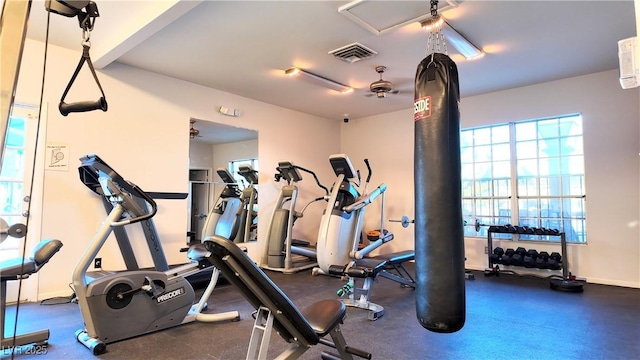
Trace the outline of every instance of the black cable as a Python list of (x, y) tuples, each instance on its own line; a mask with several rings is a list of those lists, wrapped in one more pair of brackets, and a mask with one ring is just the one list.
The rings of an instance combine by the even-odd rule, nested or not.
[[(67, 297), (63, 296), (54, 297), (46, 299), (40, 301), (40, 305), (57, 305), (71, 303), (77, 302), (77, 300), (76, 295), (71, 283), (67, 284), (72, 291), (72, 295), (68, 296)], [(60, 301), (53, 302), (49, 302), (55, 300), (61, 300)]]
[[(27, 215), (25, 223), (26, 230), (25, 230), (22, 253), (21, 269), (20, 273), (24, 273), (24, 268), (27, 238), (32, 196), (33, 189), (38, 146), (38, 142), (40, 130), (40, 125), (42, 110), (46, 68), (48, 46), (49, 40), (50, 18), (51, 12), (47, 10), (47, 17), (44, 54), (42, 80), (38, 110), (38, 117), (36, 131), (35, 147), (31, 175), (31, 181), (29, 189), (29, 201), (27, 207)], [(11, 360), (13, 360), (15, 355), (15, 348), (17, 333), (17, 327), (20, 304), (20, 299), (22, 287), (22, 277), (20, 277), (18, 285), (18, 293), (15, 316), (11, 350)], [(51, 0), (48, 0), (50, 9)]]
[(58, 297), (54, 297), (46, 299), (40, 301), (40, 305), (48, 306), (53, 305), (67, 304), (72, 302), (73, 296), (73, 295), (69, 297), (60, 296)]

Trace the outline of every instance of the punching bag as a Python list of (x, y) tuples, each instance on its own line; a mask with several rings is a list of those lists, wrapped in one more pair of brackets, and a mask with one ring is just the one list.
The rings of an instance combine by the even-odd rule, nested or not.
[(448, 333), (460, 330), (465, 323), (465, 282), (463, 225), (461, 203), (460, 127), (458, 74), (456, 65), (447, 55), (436, 53), (428, 55), (418, 66), (415, 79), (414, 113), (415, 139), (414, 157), (415, 223), (416, 314), (421, 325), (428, 330), (441, 333)]

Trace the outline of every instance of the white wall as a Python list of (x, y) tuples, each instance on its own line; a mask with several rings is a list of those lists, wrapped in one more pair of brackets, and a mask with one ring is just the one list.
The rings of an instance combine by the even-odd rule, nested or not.
[[(260, 135), (259, 156), (261, 165), (259, 203), (264, 210), (271, 207), (279, 189), (272, 180), (277, 161), (286, 157), (316, 168), (321, 178), (332, 179), (332, 174), (326, 158), (339, 150), (339, 122), (297, 112), (116, 63), (97, 73), (110, 106), (107, 112), (95, 111), (62, 117), (56, 109), (61, 94), (77, 64), (80, 53), (49, 45), (45, 97), (45, 102), (49, 103), (47, 141), (69, 144), (70, 150), (70, 168), (68, 172), (45, 172), (42, 236), (60, 238), (65, 245), (39, 276), (39, 298), (70, 294), (68, 286), (75, 263), (106, 215), (98, 197), (85, 188), (77, 178), (77, 159), (85, 153), (97, 153), (121, 174), (144, 189), (151, 191), (186, 192), (188, 184), (189, 119), (193, 117), (258, 130)], [(187, 226), (187, 200), (167, 200), (159, 202), (160, 209), (155, 219), (169, 264), (185, 262), (184, 254), (177, 250), (184, 245)], [(43, 50), (43, 43), (28, 40), (25, 47), (16, 97), (20, 103), (37, 103), (39, 98)], [(98, 99), (99, 93), (88, 71), (84, 68), (67, 98), (67, 102)], [(114, 241), (110, 239), (107, 246), (100, 254), (105, 269), (114, 269), (122, 266)], [(241, 117), (230, 119), (215, 111), (222, 104), (243, 110)], [(260, 216), (259, 238), (263, 238), (269, 216)], [(134, 245), (140, 251), (141, 231), (133, 231)], [(142, 266), (150, 265), (148, 256), (143, 257)], [(250, 249), (250, 255), (257, 258), (258, 249)]]
[[(229, 162), (235, 160), (254, 158), (258, 157), (259, 142), (257, 138), (252, 140), (240, 141), (231, 143), (212, 145), (212, 162), (214, 170), (221, 167), (228, 169)], [(273, 169), (264, 169), (267, 173)]]
[[(303, 167), (307, 164), (312, 164), (308, 169), (314, 171), (319, 168), (318, 176), (325, 175), (320, 179), (327, 186), (331, 185), (331, 181), (335, 178), (329, 165), (328, 158), (330, 154), (318, 153), (315, 160), (309, 160), (307, 155), (300, 156), (299, 151), (303, 154), (323, 145), (318, 144), (316, 140), (307, 142), (294, 141), (293, 137), (300, 136), (292, 134), (289, 130), (281, 129), (282, 135), (276, 135), (280, 151), (274, 165), (264, 165), (262, 155), (258, 156), (260, 146), (265, 135), (260, 131), (257, 139), (221, 144), (212, 146), (213, 156), (213, 169), (221, 167), (228, 168), (228, 161), (259, 157), (259, 201), (258, 205), (259, 211), (259, 227), (263, 227), (259, 232), (259, 239), (264, 239), (274, 205), (275, 197), (281, 186), (285, 185), (284, 181), (275, 184), (274, 177), (276, 170), (277, 162), (287, 160)], [(315, 243), (319, 228), (320, 218), (325, 206), (318, 203), (308, 208), (304, 217), (297, 220), (293, 230), (293, 238), (302, 239)], [(300, 210), (311, 200), (323, 194), (322, 190), (317, 186), (310, 175), (303, 173), (303, 180), (297, 184), (299, 189), (298, 202), (295, 209)], [(275, 191), (275, 195), (269, 203), (264, 203), (261, 194), (266, 185)], [(329, 133), (330, 142), (339, 143), (339, 137)], [(336, 121), (335, 134), (340, 130)], [(282, 144), (292, 144), (292, 146), (282, 146)], [(216, 193), (223, 189), (216, 188)], [(253, 259), (260, 262), (259, 257)], [(337, 148), (333, 153), (339, 152)], [(313, 139), (317, 138), (313, 134)]]
[[(96, 153), (126, 177), (144, 189), (180, 192), (187, 191), (189, 160), (188, 120), (193, 117), (256, 130), (260, 136), (258, 147), (260, 162), (260, 209), (271, 209), (280, 185), (273, 182), (273, 173), (278, 161), (287, 160), (315, 171), (325, 185), (330, 186), (334, 178), (327, 159), (331, 153), (346, 152), (357, 167), (364, 169), (362, 159), (369, 158), (374, 171), (372, 186), (384, 181), (390, 186), (387, 192), (387, 219), (413, 214), (413, 126), (411, 109), (351, 121), (347, 124), (301, 113), (115, 63), (98, 73), (109, 103), (109, 112), (93, 112), (60, 116), (56, 106), (80, 56), (78, 52), (50, 46), (44, 99), (47, 104), (48, 126), (46, 141), (69, 144), (71, 161), (69, 172), (45, 171), (42, 236), (59, 238), (66, 244), (39, 275), (39, 298), (70, 294), (68, 286), (75, 263), (105, 216), (100, 200), (79, 182), (74, 160), (87, 153)], [(620, 90), (616, 70), (569, 79), (463, 99), (461, 106), (463, 127), (579, 112), (583, 114), (586, 164), (588, 245), (570, 245), (569, 253), (573, 272), (593, 282), (640, 287), (639, 229), (640, 172), (637, 155), (640, 149), (638, 90)], [(156, 221), (169, 263), (184, 263), (184, 254), (177, 251), (185, 243), (187, 201), (161, 201)], [(27, 40), (16, 98), (20, 103), (37, 103), (39, 98), (43, 43)], [(296, 226), (294, 237), (315, 241), (322, 206), (312, 206)], [(88, 72), (83, 71), (67, 98), (67, 102), (98, 99), (99, 93)], [(484, 239), (466, 239), (467, 266), (479, 269), (485, 267)], [(413, 231), (394, 224), (386, 224), (397, 236), (385, 252), (413, 247)], [(123, 266), (112, 238), (101, 254), (105, 268), (112, 269)], [(302, 203), (318, 196), (319, 190), (310, 178), (299, 184)], [(241, 118), (227, 118), (215, 110), (220, 105), (241, 109)], [(366, 228), (377, 227), (377, 204), (368, 209)], [(258, 239), (264, 238), (269, 216), (260, 216)], [(138, 251), (141, 231), (132, 231)], [(260, 250), (251, 248), (249, 253), (256, 259)]]
[[(618, 80), (618, 70), (613, 70), (567, 79), (461, 99), (461, 120), (463, 128), (574, 113), (582, 113), (584, 125), (586, 204), (588, 245), (569, 245), (568, 254), (572, 272), (590, 282), (635, 287), (640, 287), (640, 202), (640, 169), (638, 159), (640, 147), (640, 113), (638, 105), (639, 89), (621, 90)], [(341, 126), (341, 150), (358, 162), (366, 156), (371, 160), (374, 171), (374, 180), (388, 182), (387, 218), (399, 219), (404, 213), (413, 219), (413, 145), (414, 139), (412, 111), (409, 105), (407, 110), (354, 120)], [(465, 243), (468, 268), (482, 269), (486, 266), (485, 239), (467, 238)], [(400, 225), (387, 224), (396, 235), (395, 248), (413, 248), (413, 228), (403, 229)], [(368, 212), (366, 226), (372, 228), (377, 216), (377, 210)], [(537, 250), (558, 250), (558, 246), (546, 246), (536, 243)], [(360, 138), (367, 133), (367, 142)], [(379, 139), (376, 143), (369, 139)], [(503, 244), (505, 248), (514, 246)]]
[[(359, 119), (353, 119), (348, 123), (341, 123), (341, 152), (346, 154), (350, 159), (355, 169), (360, 170), (363, 182), (367, 175), (367, 169), (363, 159), (369, 159), (372, 172), (370, 191), (383, 182), (388, 186), (385, 195), (385, 223), (383, 227), (393, 232), (395, 239), (375, 251), (373, 255), (383, 252), (394, 252), (413, 248), (413, 227), (404, 228), (398, 223), (389, 223), (387, 219), (400, 219), (404, 214), (413, 219), (414, 196), (413, 179), (413, 127), (412, 112), (406, 111), (400, 111)], [(380, 228), (381, 197), (373, 203), (366, 207), (364, 231)]]

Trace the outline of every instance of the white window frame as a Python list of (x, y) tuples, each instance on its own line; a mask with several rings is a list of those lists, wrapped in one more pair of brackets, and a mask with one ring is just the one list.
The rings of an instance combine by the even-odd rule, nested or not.
[[(480, 223), (503, 225), (507, 223), (515, 225), (556, 228), (567, 233), (567, 242), (587, 244), (586, 225), (586, 210), (585, 205), (586, 195), (584, 173), (584, 152), (577, 155), (568, 155), (560, 153), (544, 157), (540, 156), (539, 147), (542, 140), (550, 141), (557, 138), (559, 142), (570, 137), (580, 138), (582, 148), (584, 143), (584, 134), (582, 128), (582, 118), (579, 113), (566, 115), (498, 124), (487, 126), (462, 129), (461, 132), (497, 128), (503, 126), (509, 126), (509, 136), (510, 190), (508, 195), (495, 196), (495, 192), (491, 192), (490, 196), (478, 196), (475, 191), (470, 197), (463, 187), (463, 213), (468, 224), (474, 223), (476, 218)], [(578, 135), (564, 135), (559, 132), (557, 137), (552, 136), (541, 138), (536, 129), (535, 143), (537, 154), (528, 160), (535, 160), (536, 164), (540, 164), (540, 159), (558, 159), (558, 169), (547, 169), (548, 175), (540, 175), (540, 171), (534, 175), (526, 177), (518, 177), (518, 159), (516, 147), (524, 142), (516, 139), (516, 127), (526, 123), (535, 123), (538, 130), (537, 125), (544, 121), (568, 119), (579, 117), (581, 127)], [(556, 217), (547, 216), (543, 217), (541, 207), (537, 207), (537, 216), (521, 219), (520, 202), (524, 200), (532, 200), (538, 203), (553, 200), (557, 200), (560, 209)], [(496, 211), (491, 204), (492, 213), (488, 216), (484, 215), (478, 215), (477, 202), (487, 200), (493, 202), (497, 200), (509, 200), (510, 208), (510, 215), (497, 218)], [(494, 234), (495, 238), (532, 241), (556, 242), (560, 239), (555, 236), (548, 236), (513, 234)], [(562, 159), (569, 159), (569, 156), (582, 156), (582, 172), (577, 174), (567, 174), (563, 173)], [(554, 178), (560, 182), (558, 195), (542, 195), (540, 187), (541, 181)], [(523, 188), (518, 182), (523, 179), (535, 179), (537, 194), (531, 195), (524, 194)], [(581, 187), (580, 193), (571, 192), (567, 194), (563, 193), (563, 182), (577, 179)], [(567, 201), (582, 208), (582, 216), (574, 217), (566, 214), (564, 207)], [(487, 237), (487, 227), (483, 227), (477, 232), (471, 227), (465, 227), (465, 237)], [(472, 162), (466, 162), (463, 155), (463, 166), (472, 164), (475, 171), (476, 164), (486, 164), (481, 160), (477, 160), (474, 153)], [(477, 146), (475, 141), (471, 144), (461, 144), (462, 150), (467, 149), (475, 150)], [(479, 183), (474, 174), (473, 180), (466, 178), (463, 171), (463, 182), (471, 180), (474, 185)], [(568, 232), (563, 226), (569, 222), (573, 223)], [(471, 214), (465, 211), (465, 203), (468, 209), (471, 203)], [(491, 184), (501, 177), (494, 178), (492, 171)], [(491, 138), (488, 146), (493, 146), (495, 142)], [(489, 161), (493, 167), (494, 159), (491, 155)]]

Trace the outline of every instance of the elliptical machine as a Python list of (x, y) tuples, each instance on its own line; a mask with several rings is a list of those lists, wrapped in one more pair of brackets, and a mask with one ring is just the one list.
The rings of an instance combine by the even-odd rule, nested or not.
[(241, 192), (235, 180), (230, 172), (223, 167), (216, 169), (217, 174), (221, 178), (225, 185), (213, 208), (209, 213), (203, 227), (202, 236), (203, 240), (207, 236), (214, 235), (218, 235), (234, 241), (239, 229), (242, 207)]
[(156, 214), (157, 206), (152, 195), (124, 179), (112, 168), (96, 155), (82, 156), (79, 171), (81, 181), (92, 191), (104, 197), (111, 207), (109, 213), (88, 245), (73, 271), (73, 285), (86, 328), (75, 332), (76, 339), (97, 355), (106, 351), (106, 344), (194, 321), (214, 322), (240, 319), (237, 311), (219, 314), (205, 314), (201, 312), (218, 279), (219, 271), (214, 267), (209, 286), (198, 303), (194, 305), (195, 297), (194, 290), (185, 277), (201, 271), (206, 254), (202, 254), (203, 259), (169, 270), (158, 237), (146, 237), (156, 269), (142, 270), (138, 268), (130, 243), (125, 243), (122, 237), (117, 239), (128, 270), (114, 272), (108, 271), (88, 272), (88, 268), (113, 231), (134, 223), (141, 223), (143, 228), (152, 226), (151, 218)]
[[(384, 244), (394, 239), (394, 234), (384, 229), (384, 204), (386, 184), (381, 184), (369, 193), (368, 188), (372, 173), (368, 159), (364, 159), (368, 174), (361, 194), (356, 187), (360, 187), (360, 172), (355, 170), (349, 158), (343, 154), (330, 155), (330, 162), (334, 172), (338, 177), (333, 186), (326, 209), (322, 217), (317, 245), (318, 267), (313, 269), (312, 275), (320, 274), (340, 276), (347, 281), (337, 292), (340, 297), (347, 296), (342, 300), (345, 305), (369, 310), (368, 320), (376, 320), (384, 315), (384, 307), (370, 301), (373, 282), (378, 275), (397, 282), (405, 287), (415, 288), (415, 281), (403, 264), (415, 258), (414, 250), (409, 250), (369, 257), (370, 253)], [(363, 222), (366, 206), (372, 203), (377, 197), (381, 197), (380, 229), (367, 232), (369, 242), (366, 246), (361, 243)], [(361, 287), (356, 286), (356, 278), (364, 279)]]
[(344, 154), (335, 154), (330, 156), (330, 163), (335, 173), (338, 177), (332, 188), (326, 209), (321, 220), (317, 245), (318, 259), (318, 268), (314, 269), (314, 274), (329, 274), (329, 270), (332, 265), (344, 265), (355, 259), (361, 259), (384, 243), (393, 239), (392, 233), (388, 236), (381, 234), (380, 238), (373, 241), (363, 249), (358, 249), (360, 243), (364, 216), (366, 206), (375, 200), (378, 196), (383, 195), (383, 208), (381, 212), (381, 219), (384, 219), (384, 193), (387, 187), (384, 183), (380, 185), (370, 193), (367, 192), (372, 173), (368, 159), (364, 160), (368, 173), (362, 194), (358, 189), (361, 185), (360, 172), (355, 170), (349, 158)]
[[(306, 209), (313, 203), (327, 198), (329, 192), (327, 188), (322, 185), (314, 172), (287, 161), (277, 163), (275, 181), (285, 180), (288, 184), (281, 188), (275, 207), (272, 213), (267, 234), (267, 242), (261, 260), (261, 268), (286, 273), (293, 273), (317, 266), (315, 247), (311, 247), (309, 243), (293, 239), (292, 229), (297, 219), (302, 218)], [(303, 180), (299, 170), (311, 174), (314, 178), (318, 186), (324, 190), (325, 195), (314, 199), (304, 206), (300, 213), (296, 209), (298, 190), (296, 183)]]
[(238, 174), (246, 180), (248, 184), (242, 191), (240, 198), (242, 205), (239, 218), (239, 228), (234, 240), (235, 243), (249, 242), (250, 241), (257, 240), (251, 235), (256, 233), (257, 221), (258, 213), (256, 207), (258, 198), (258, 194), (255, 187), (258, 183), (257, 171), (248, 165), (243, 165), (239, 167)]
[(197, 287), (204, 283), (210, 283), (212, 275), (211, 263), (202, 260), (209, 256), (202, 242), (207, 236), (218, 235), (234, 241), (241, 223), (242, 207), (241, 192), (237, 183), (230, 172), (226, 169), (221, 167), (216, 170), (217, 174), (226, 185), (218, 197), (214, 206), (207, 215), (201, 233), (202, 241), (196, 241), (190, 240), (187, 247), (181, 248), (179, 252), (186, 252), (189, 260), (195, 262), (202, 262), (201, 267), (204, 270), (186, 277), (192, 286)]

